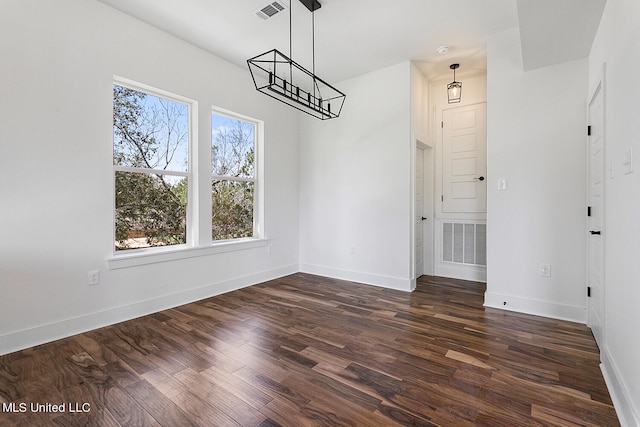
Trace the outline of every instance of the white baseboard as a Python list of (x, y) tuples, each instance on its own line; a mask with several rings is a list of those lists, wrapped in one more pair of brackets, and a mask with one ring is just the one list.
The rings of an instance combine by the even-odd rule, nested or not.
[(355, 282), (386, 288), (410, 292), (415, 289), (415, 280), (407, 278), (406, 279), (366, 273), (348, 270), (338, 269), (330, 267), (321, 266), (310, 264), (300, 264), (300, 271), (306, 273)]
[(99, 328), (193, 302), (298, 272), (298, 265), (294, 264), (231, 279), (180, 292), (101, 311), (74, 318), (10, 333), (0, 337), (0, 355), (6, 354)]
[(481, 282), (486, 282), (486, 269), (484, 268), (472, 266), (462, 266), (458, 267), (454, 265), (439, 264), (435, 266), (434, 272), (436, 276), (465, 280)]
[(484, 302), (484, 306), (546, 317), (582, 323), (586, 324), (587, 316), (586, 307), (580, 307), (530, 299), (495, 293), (485, 292)]
[(610, 355), (605, 346), (605, 350), (601, 350), (601, 362), (600, 367), (611, 398), (613, 402), (618, 418), (622, 427), (640, 427), (640, 411), (639, 402), (632, 401), (627, 397), (631, 395), (624, 381), (624, 377), (620, 373), (616, 365), (614, 360)]

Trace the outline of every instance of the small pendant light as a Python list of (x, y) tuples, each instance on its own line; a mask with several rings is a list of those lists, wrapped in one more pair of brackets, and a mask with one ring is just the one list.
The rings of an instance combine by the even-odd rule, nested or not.
[(455, 78), (455, 70), (461, 65), (457, 64), (450, 64), (450, 69), (452, 69), (454, 73), (454, 77), (452, 82), (447, 85), (448, 103), (450, 104), (455, 103), (459, 103), (461, 100), (462, 82), (457, 82)]

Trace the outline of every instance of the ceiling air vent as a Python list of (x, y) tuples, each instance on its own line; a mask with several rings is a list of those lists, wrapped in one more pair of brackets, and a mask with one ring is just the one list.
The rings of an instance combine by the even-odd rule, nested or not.
[(261, 8), (255, 11), (255, 14), (263, 20), (267, 20), (271, 18), (277, 14), (281, 12), (286, 8), (285, 4), (280, 1), (274, 1)]

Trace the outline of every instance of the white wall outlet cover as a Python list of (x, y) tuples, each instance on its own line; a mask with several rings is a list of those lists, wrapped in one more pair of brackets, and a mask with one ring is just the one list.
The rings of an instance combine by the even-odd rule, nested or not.
[(544, 264), (540, 266), (540, 276), (546, 277), (550, 277), (551, 275), (551, 265), (545, 264)]
[(98, 270), (93, 270), (88, 272), (88, 279), (89, 285), (96, 285), (100, 283), (100, 271)]
[(506, 178), (499, 178), (498, 181), (498, 191), (506, 191), (508, 187), (508, 183)]

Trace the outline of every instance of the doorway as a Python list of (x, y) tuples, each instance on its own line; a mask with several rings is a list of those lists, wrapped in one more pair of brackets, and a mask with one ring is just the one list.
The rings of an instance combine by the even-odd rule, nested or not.
[(415, 248), (414, 252), (415, 256), (415, 277), (417, 278), (423, 275), (434, 275), (434, 211), (434, 187), (435, 189), (434, 176), (435, 167), (434, 158), (434, 151), (432, 147), (418, 140), (416, 141), (415, 174)]

